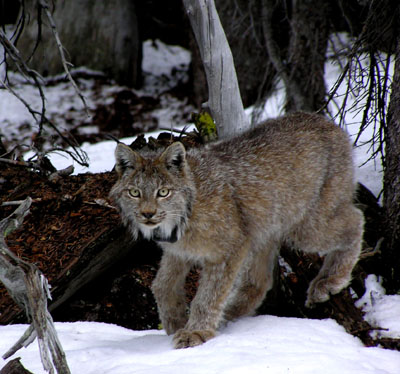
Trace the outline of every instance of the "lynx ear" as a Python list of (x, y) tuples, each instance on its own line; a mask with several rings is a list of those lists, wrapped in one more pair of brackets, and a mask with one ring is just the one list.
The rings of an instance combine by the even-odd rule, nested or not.
[(116, 164), (116, 170), (121, 177), (127, 169), (134, 169), (138, 168), (141, 163), (142, 157), (125, 144), (119, 143), (116, 148), (115, 152)]
[(185, 167), (186, 163), (186, 152), (184, 146), (179, 142), (175, 142), (169, 146), (162, 154), (159, 159), (162, 163), (163, 162), (168, 169), (176, 169), (180, 171)]

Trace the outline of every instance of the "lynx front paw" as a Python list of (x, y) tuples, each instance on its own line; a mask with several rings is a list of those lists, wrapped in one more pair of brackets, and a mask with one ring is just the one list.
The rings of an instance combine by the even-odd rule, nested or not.
[(215, 336), (215, 330), (187, 330), (183, 329), (176, 332), (173, 339), (175, 349), (178, 349), (192, 347), (200, 345), (209, 340)]
[(346, 287), (348, 282), (342, 280), (340, 281), (335, 278), (332, 277), (328, 278), (317, 278), (312, 281), (308, 289), (307, 294), (307, 299), (305, 305), (309, 308), (313, 307), (315, 304), (324, 302), (329, 300), (330, 296), (339, 293), (342, 289)]

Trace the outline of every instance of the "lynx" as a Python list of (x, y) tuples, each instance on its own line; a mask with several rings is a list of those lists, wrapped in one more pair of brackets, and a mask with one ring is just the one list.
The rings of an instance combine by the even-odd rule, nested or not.
[[(137, 153), (121, 143), (116, 148), (116, 169), (120, 177), (110, 193), (132, 235), (154, 240), (162, 247), (163, 253), (159, 270), (152, 286), (162, 324), (168, 334), (174, 334), (173, 340), (175, 348), (192, 347), (203, 343), (215, 336), (218, 328), (222, 323), (252, 314), (261, 303), (272, 285), (273, 267), (281, 245), (288, 242), (292, 248), (325, 255), (324, 263), (317, 277), (310, 283), (307, 293), (306, 306), (327, 301), (331, 294), (336, 294), (349, 284), (352, 270), (360, 254), (363, 229), (363, 215), (353, 204), (354, 183), (351, 145), (345, 132), (321, 116), (313, 114), (298, 113), (270, 120), (232, 139), (214, 143), (203, 148), (187, 150), (177, 141), (159, 153)], [(187, 313), (184, 286), (186, 276), (193, 265), (201, 266), (201, 275), (197, 292)]]

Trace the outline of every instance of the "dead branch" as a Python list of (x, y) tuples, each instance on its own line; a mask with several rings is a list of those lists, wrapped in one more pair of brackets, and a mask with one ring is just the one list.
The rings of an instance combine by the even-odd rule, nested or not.
[(39, 119), (37, 117), (38, 112), (33, 110), (28, 103), (24, 100), (18, 95), (7, 85), (5, 81), (0, 83), (21, 101), (32, 115), (39, 127), (39, 132), (41, 132), (45, 118), (45, 113), (46, 109), (45, 104), (45, 98), (41, 84), (39, 81), (40, 75), (35, 71), (29, 68), (22, 58), (19, 51), (12, 42), (8, 39), (3, 30), (0, 29), (0, 42), (3, 46), (6, 54), (11, 58), (18, 70), (29, 82), (30, 78), (34, 83), (38, 89), (40, 94), (42, 104), (42, 108), (41, 115)]
[(47, 309), (47, 300), (50, 296), (49, 286), (45, 277), (35, 266), (19, 258), (12, 252), (8, 248), (5, 241), (5, 237), (20, 226), (25, 216), (28, 214), (32, 199), (28, 197), (11, 215), (0, 222), (0, 279), (13, 299), (25, 312), (29, 320), (33, 322), (21, 338), (3, 356), (3, 360), (9, 357), (22, 347), (29, 345), (37, 336), (40, 354), (44, 369), (51, 374), (53, 374), (55, 368), (58, 374), (70, 374), (67, 362), (56, 332), (52, 318)]
[[(7, 201), (0, 203), (0, 206), (6, 207), (7, 206), (18, 206), (24, 203), (24, 200), (18, 200), (16, 201)], [(35, 203), (40, 202), (43, 200), (40, 198), (35, 198), (37, 199), (32, 199), (32, 201), (30, 202)]]
[(0, 162), (15, 166), (19, 166), (36, 169), (40, 169), (40, 167), (34, 162), (30, 162), (15, 160), (3, 158), (0, 158)]
[[(334, 100), (338, 89), (342, 84), (346, 84), (346, 92), (335, 116), (341, 125), (345, 123), (345, 117), (348, 113), (357, 114), (362, 112), (362, 118), (354, 145), (358, 144), (362, 135), (368, 127), (373, 126), (372, 137), (362, 144), (369, 143), (374, 150), (369, 161), (379, 154), (382, 158), (382, 163), (385, 163), (383, 131), (386, 127), (386, 115), (389, 102), (388, 97), (390, 92), (388, 88), (391, 82), (390, 75), (391, 55), (394, 45), (385, 45), (387, 52), (387, 58), (383, 57), (379, 49), (382, 45), (382, 40), (386, 39), (386, 44), (388, 44), (388, 37), (384, 38), (389, 28), (397, 18), (396, 11), (390, 11), (383, 0), (372, 0), (369, 4), (369, 10), (361, 32), (347, 52), (347, 62), (341, 74), (328, 97), (327, 104)], [(355, 97), (354, 104), (347, 108), (348, 99), (351, 94)]]
[[(4, 48), (4, 54), (9, 56), (22, 76), (26, 78), (28, 82), (33, 82), (38, 90), (41, 98), (41, 111), (39, 112), (33, 109), (25, 99), (14, 90), (10, 86), (7, 82), (7, 78), (3, 81), (0, 77), (0, 84), (5, 88), (21, 102), (25, 106), (32, 116), (37, 124), (39, 129), (36, 138), (40, 138), (45, 124), (55, 130), (59, 137), (69, 145), (73, 150), (70, 155), (74, 153), (73, 159), (83, 166), (87, 166), (87, 156), (84, 151), (79, 150), (76, 143), (72, 140), (66, 137), (46, 115), (46, 100), (42, 85), (43, 79), (40, 74), (29, 67), (22, 57), (18, 49), (6, 35), (4, 31), (0, 28), (0, 43)], [(58, 48), (65, 72), (68, 78), (78, 95), (81, 99), (88, 115), (88, 108), (85, 99), (71, 75), (68, 66), (60, 39), (53, 19), (48, 6), (47, 0), (38, 0), (38, 25), (40, 30), (41, 19), (40, 18), (41, 10), (43, 9), (49, 21)], [(37, 151), (37, 155), (39, 162), (45, 156), (41, 152)], [(18, 27), (18, 34), (22, 32), (23, 25)], [(24, 21), (24, 11), (22, 17), (22, 24)]]
[(38, 0), (38, 5), (44, 10), (50, 24), (53, 35), (55, 39), (62, 63), (65, 72), (70, 82), (74, 88), (76, 92), (80, 98), (85, 108), (86, 112), (89, 118), (89, 110), (85, 99), (82, 93), (74, 80), (71, 75), (68, 65), (72, 65), (67, 62), (65, 56), (64, 52), (64, 48), (60, 40), (54, 20), (49, 10), (49, 6), (48, 5), (47, 0)]

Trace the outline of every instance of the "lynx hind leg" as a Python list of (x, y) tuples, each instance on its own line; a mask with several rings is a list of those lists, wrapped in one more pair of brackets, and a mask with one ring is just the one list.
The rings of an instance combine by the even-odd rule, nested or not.
[(319, 253), (326, 254), (323, 264), (316, 278), (310, 283), (307, 293), (306, 307), (311, 307), (316, 303), (320, 303), (328, 300), (330, 296), (336, 294), (349, 285), (352, 271), (359, 258), (361, 250), (364, 218), (361, 212), (352, 205), (348, 205), (347, 208), (341, 210), (341, 213), (336, 215), (327, 225), (330, 234), (325, 233), (330, 245), (327, 246)]
[(234, 320), (242, 316), (250, 315), (254, 314), (255, 310), (261, 305), (268, 291), (272, 288), (273, 282), (273, 274), (279, 247), (276, 245), (260, 249), (251, 251), (248, 256), (236, 280), (224, 310), (224, 320)]

